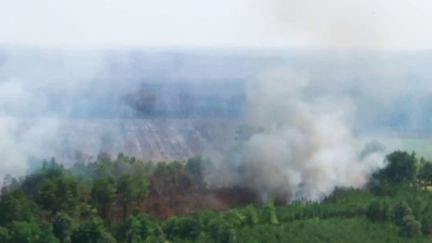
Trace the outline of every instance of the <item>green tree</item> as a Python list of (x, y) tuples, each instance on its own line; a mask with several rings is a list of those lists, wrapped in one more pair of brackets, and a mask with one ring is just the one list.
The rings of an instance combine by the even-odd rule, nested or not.
[(49, 227), (42, 227), (38, 224), (34, 222), (14, 221), (8, 225), (9, 242), (14, 243), (47, 243), (45, 242), (54, 243), (59, 241), (54, 237)]
[(193, 182), (193, 185), (198, 188), (201, 188), (205, 186), (204, 181), (204, 174), (206, 167), (207, 166), (209, 162), (201, 158), (197, 157), (198, 158), (193, 158), (188, 160), (186, 163), (185, 168), (186, 172), (191, 178)]
[(73, 231), (71, 238), (71, 243), (115, 243), (116, 241), (109, 231), (104, 227), (103, 221), (98, 218), (92, 218), (91, 220), (81, 225)]
[(127, 227), (126, 236), (126, 241), (129, 243), (137, 243), (144, 242), (141, 236), (141, 224), (139, 220), (135, 218), (131, 218), (128, 223), (126, 227)]
[(432, 182), (432, 163), (430, 162), (425, 162), (420, 168), (418, 175), (418, 178), (423, 181), (428, 183)]
[(70, 216), (64, 213), (58, 213), (55, 218), (53, 224), (53, 232), (56, 237), (63, 243), (70, 242), (70, 238), (72, 233), (73, 225), (72, 220)]
[(427, 235), (432, 235), (432, 211), (429, 206), (421, 216), (422, 232)]
[(241, 213), (240, 210), (236, 209), (232, 209), (230, 212), (226, 213), (226, 215), (224, 217), (225, 221), (236, 227), (240, 227), (244, 225), (245, 225), (247, 219), (246, 216)]
[(392, 220), (393, 216), (393, 210), (389, 200), (384, 199), (386, 200), (376, 200), (370, 203), (370, 204), (367, 210), (366, 214), (369, 219), (373, 221), (387, 221)]
[(414, 153), (410, 154), (406, 152), (399, 151), (395, 151), (387, 156), (386, 160), (388, 164), (387, 167), (378, 172), (375, 176), (375, 178), (393, 183), (411, 182), (415, 179), (416, 173), (416, 165), (417, 161), (416, 157)]
[(403, 224), (404, 219), (406, 216), (410, 216), (412, 215), (412, 211), (408, 204), (404, 201), (400, 201), (402, 202), (397, 203), (394, 208), (394, 218), (396, 223), (400, 225)]
[(5, 242), (5, 243), (10, 241), (9, 233), (7, 228), (3, 227), (0, 226), (0, 242)]
[(36, 198), (40, 188), (42, 181), (50, 180), (52, 179), (59, 178), (65, 175), (66, 171), (62, 164), (57, 163), (53, 157), (50, 161), (44, 161), (42, 168), (27, 176), (25, 178), (21, 185), (21, 188), (25, 194), (33, 198)]
[(251, 226), (257, 225), (259, 222), (258, 215), (256, 211), (256, 208), (252, 206), (248, 206), (246, 209), (246, 222)]
[(111, 223), (111, 216), (112, 206), (115, 201), (116, 195), (116, 187), (115, 182), (113, 178), (103, 178), (94, 180), (93, 186), (91, 192), (91, 197), (93, 202), (96, 206), (102, 218), (107, 221)]
[(421, 235), (421, 231), (422, 227), (421, 223), (419, 221), (415, 220), (414, 216), (410, 215), (408, 215), (403, 218), (403, 219), (401, 227), (401, 232), (404, 236), (409, 237), (413, 237)]
[(130, 242), (138, 243), (139, 242), (168, 242), (166, 240), (165, 233), (161, 226), (157, 222), (147, 215), (142, 214), (135, 217), (130, 217), (124, 225), (121, 235), (124, 240), (129, 243)]
[(265, 216), (268, 223), (273, 224), (279, 224), (279, 221), (277, 216), (276, 213), (275, 207), (273, 203), (272, 202), (268, 202), (264, 207)]
[(57, 178), (49, 179), (45, 179), (41, 182), (37, 197), (37, 202), (45, 209), (50, 211), (54, 214), (60, 211), (65, 210), (73, 210), (79, 201), (78, 184), (74, 177), (65, 175)]
[(136, 205), (140, 200), (144, 198), (147, 193), (148, 184), (146, 178), (138, 176), (134, 176), (126, 175), (119, 178), (117, 185), (117, 193), (119, 202), (122, 208), (123, 221), (125, 222), (129, 214), (130, 208)]
[(4, 225), (10, 222), (15, 221), (27, 221), (36, 216), (37, 208), (36, 204), (32, 201), (20, 190), (15, 190), (2, 195), (1, 194), (0, 203), (0, 225)]

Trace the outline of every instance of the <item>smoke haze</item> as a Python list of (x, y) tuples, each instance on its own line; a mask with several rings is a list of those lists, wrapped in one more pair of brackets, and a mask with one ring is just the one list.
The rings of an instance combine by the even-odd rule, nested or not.
[[(7, 175), (20, 176), (40, 165), (41, 159), (57, 158), (60, 162), (69, 164), (77, 160), (92, 160), (100, 153), (107, 153), (113, 156), (121, 152), (146, 160), (165, 160), (184, 159), (203, 154), (213, 155), (222, 153), (227, 145), (221, 141), (234, 140), (229, 137), (234, 134), (236, 119), (241, 115), (242, 103), (242, 93), (237, 79), (244, 79), (248, 68), (239, 66), (235, 69), (230, 68), (223, 58), (196, 57), (196, 54), (122, 51), (102, 51), (23, 48), (5, 48), (0, 53), (0, 151), (0, 178)], [(210, 91), (222, 87), (226, 89), (216, 93)], [(198, 67), (201, 72), (191, 72)], [(227, 60), (231, 63), (237, 58)], [(205, 82), (199, 83), (204, 76)], [(222, 129), (226, 133), (219, 133)], [(247, 62), (241, 62), (248, 66)]]
[(10, 175), (19, 176), (38, 166), (40, 160), (55, 157), (67, 165), (76, 160), (93, 160), (101, 151), (114, 155), (121, 152), (147, 161), (186, 159), (195, 156), (207, 156), (216, 161), (216, 167), (207, 177), (208, 185), (247, 186), (259, 192), (263, 200), (276, 199), (287, 201), (304, 199), (317, 201), (337, 187), (362, 187), (373, 171), (383, 166), (383, 150), (365, 153), (369, 141), (388, 135), (419, 137), (431, 134), (430, 123), (431, 119), (429, 74), (430, 56), (401, 53), (369, 53), (293, 52), (203, 51), (189, 51), (166, 52), (117, 50), (113, 51), (74, 51), (29, 48), (25, 49), (5, 49), (1, 52), (0, 77), (0, 147), (1, 151), (0, 176)]
[[(271, 69), (260, 74), (257, 79), (248, 84), (247, 93), (248, 108), (247, 123), (253, 130), (242, 146), (239, 158), (235, 165), (222, 165), (218, 175), (210, 179), (223, 180), (212, 183), (223, 183), (230, 182), (253, 188), (259, 192), (263, 201), (278, 199), (286, 202), (294, 200), (319, 200), (328, 195), (337, 187), (349, 187), (358, 188), (363, 186), (374, 171), (383, 166), (383, 151), (377, 151), (360, 156), (363, 146), (362, 142), (352, 136), (351, 126), (354, 112), (349, 100), (337, 100), (337, 97), (327, 97), (320, 95), (311, 99), (306, 98), (305, 93), (310, 81), (306, 75), (283, 69)], [(220, 175), (228, 175), (232, 178), (227, 178)]]

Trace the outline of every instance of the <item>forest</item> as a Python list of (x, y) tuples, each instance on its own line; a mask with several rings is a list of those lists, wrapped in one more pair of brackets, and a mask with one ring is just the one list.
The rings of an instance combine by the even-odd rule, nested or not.
[(320, 202), (298, 201), (287, 203), (267, 201), (263, 203), (252, 189), (238, 187), (222, 188), (209, 187), (205, 181), (206, 171), (212, 168), (212, 161), (202, 158), (193, 158), (186, 161), (156, 162), (146, 162), (120, 154), (114, 158), (102, 153), (92, 162), (77, 161), (73, 166), (66, 168), (54, 159), (44, 161), (41, 167), (21, 178), (5, 177), (0, 200), (0, 242), (26, 243), (65, 242), (73, 243), (148, 242), (359, 242), (430, 242), (432, 238), (432, 162), (417, 157), (415, 153), (396, 151), (386, 156), (387, 166), (374, 174), (364, 189), (339, 188)]

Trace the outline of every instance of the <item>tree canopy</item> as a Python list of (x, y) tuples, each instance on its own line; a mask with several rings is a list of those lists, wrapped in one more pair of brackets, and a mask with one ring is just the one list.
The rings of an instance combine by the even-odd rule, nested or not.
[[(120, 154), (114, 159), (102, 154), (94, 161), (76, 164), (67, 169), (54, 159), (42, 163), (41, 168), (22, 178), (9, 178), (3, 187), (0, 199), (0, 242), (66, 242), (70, 243), (81, 242), (271, 242), (337, 242), (430, 242), (432, 231), (432, 197), (430, 190), (432, 163), (423, 159), (418, 159), (414, 153), (397, 151), (387, 156), (387, 166), (373, 175), (369, 186), (363, 189), (339, 188), (321, 202), (291, 202), (287, 204), (279, 204), (268, 201), (264, 203), (243, 188), (210, 188), (205, 183), (205, 173), (211, 166), (209, 161), (198, 157), (185, 161), (162, 162), (158, 163), (145, 162)], [(250, 201), (235, 200), (239, 197), (248, 197)]]

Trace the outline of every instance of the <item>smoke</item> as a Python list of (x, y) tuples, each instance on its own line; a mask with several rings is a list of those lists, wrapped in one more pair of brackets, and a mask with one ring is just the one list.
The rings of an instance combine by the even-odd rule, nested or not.
[[(232, 127), (224, 130), (229, 131), (234, 129), (229, 119), (237, 116), (242, 106), (242, 96), (236, 84), (225, 85), (228, 79), (243, 77), (242, 68), (233, 68), (226, 64), (224, 58), (195, 57), (195, 53), (162, 53), (149, 50), (140, 52), (128, 50), (90, 50), (46, 49), (17, 47), (0, 49), (0, 180), (7, 175), (18, 176), (24, 175), (30, 170), (39, 166), (42, 160), (54, 157), (60, 162), (68, 165), (78, 160), (87, 160), (95, 158), (98, 153), (108, 153), (113, 156), (120, 152), (146, 160), (161, 160), (184, 159), (213, 150), (221, 150), (220, 140), (228, 140), (229, 133), (217, 133), (219, 127), (227, 127), (224, 123)], [(223, 86), (226, 90), (216, 93), (211, 91)], [(221, 80), (223, 84), (214, 84), (214, 80)], [(192, 116), (204, 116), (201, 121)]]
[(279, 46), (289, 46), (295, 44), (301, 47), (343, 50), (375, 49), (376, 50), (386, 47), (386, 41), (382, 34), (383, 30), (382, 21), (376, 11), (377, 7), (372, 1), (363, 1), (325, 0), (318, 1), (312, 0), (295, 1), (289, 0), (272, 0), (268, 1), (257, 1), (261, 7), (262, 15), (265, 16), (263, 28), (265, 38), (274, 39), (279, 39)]
[[(217, 55), (213, 52), (198, 51), (165, 53), (122, 51), (76, 51), (38, 50), (30, 49), (6, 50), (0, 53), (0, 171), (0, 177), (10, 174), (16, 176), (23, 175), (30, 169), (39, 165), (36, 161), (54, 156), (61, 162), (70, 163), (82, 155), (95, 157), (99, 152), (109, 152), (112, 156), (120, 152), (146, 160), (186, 159), (192, 156), (205, 155), (219, 159), (207, 179), (210, 185), (238, 185), (251, 187), (260, 193), (263, 199), (282, 199), (286, 201), (302, 199), (317, 200), (330, 193), (336, 187), (362, 187), (371, 173), (382, 166), (382, 150), (371, 149), (364, 138), (375, 134), (376, 130), (389, 129), (397, 134), (404, 132), (416, 135), (431, 133), (430, 125), (432, 110), (426, 101), (430, 100), (430, 55), (418, 55), (370, 53), (338, 55), (326, 52), (302, 53), (295, 52), (229, 53)], [(228, 154), (224, 160), (220, 159), (224, 153)]]
[(90, 88), (93, 76), (102, 72), (98, 65), (102, 62), (88, 54), (87, 59), (81, 59), (81, 62), (77, 62), (77, 53), (54, 52), (49, 50), (37, 51), (30, 49), (6, 50), (1, 51), (0, 74), (0, 174), (0, 179), (7, 175), (20, 176), (25, 174), (29, 169), (39, 166), (35, 161), (46, 159), (56, 155), (63, 143), (59, 136), (62, 121), (71, 114), (74, 106), (82, 100), (84, 90)]
[(365, 184), (372, 173), (383, 166), (383, 150), (364, 151), (364, 143), (352, 135), (351, 129), (355, 111), (348, 98), (344, 97), (326, 97), (322, 94), (312, 98), (307, 97), (306, 92), (311, 81), (307, 75), (284, 69), (271, 69), (260, 74), (258, 78), (248, 84), (247, 93), (248, 116), (246, 122), (252, 132), (249, 136), (240, 146), (239, 154), (224, 161), (214, 175), (210, 175), (209, 180), (210, 184), (229, 185), (240, 185), (252, 188), (260, 194), (263, 200), (276, 199), (285, 201), (300, 200), (319, 200), (328, 195), (337, 187), (347, 187), (360, 188)]
[[(240, 14), (243, 24), (230, 21), (239, 28), (230, 35), (217, 36), (234, 36), (238, 33), (249, 33), (249, 28), (263, 33), (246, 35), (238, 40), (268, 46), (296, 46), (318, 49), (332, 49), (335, 53), (311, 52), (296, 56), (291, 53), (269, 58), (257, 55), (255, 62), (250, 62), (251, 54), (220, 56), (193, 53), (187, 56), (174, 52), (169, 55), (130, 52), (122, 53), (107, 51), (10, 50), (0, 53), (0, 178), (8, 174), (19, 176), (38, 164), (31, 161), (54, 156), (63, 161), (73, 156), (74, 151), (84, 151), (93, 157), (100, 152), (124, 152), (147, 160), (180, 159), (199, 154), (210, 154), (212, 148), (224, 152), (223, 148), (232, 146), (233, 152), (217, 163), (207, 178), (210, 185), (238, 185), (250, 187), (260, 193), (262, 200), (279, 199), (284, 201), (301, 200), (319, 200), (328, 195), (337, 187), (362, 187), (373, 172), (383, 166), (383, 151), (365, 142), (359, 133), (374, 133), (374, 129), (399, 127), (415, 134), (430, 130), (432, 108), (428, 107), (431, 92), (429, 56), (412, 58), (403, 54), (391, 55), (363, 52), (358, 50), (381, 50), (401, 43), (385, 31), (377, 6), (374, 1), (314, 0), (294, 1), (290, 0), (248, 1), (253, 18)], [(210, 119), (197, 123), (187, 121), (152, 119), (172, 116), (183, 117), (203, 114)], [(235, 144), (230, 134), (239, 121), (245, 123), (246, 131)], [(245, 93), (236, 91), (241, 85), (228, 87), (233, 78), (246, 86)], [(176, 85), (172, 80), (180, 80), (202, 85), (184, 88), (185, 82)], [(214, 118), (221, 114), (228, 115), (235, 125)], [(188, 25), (207, 21), (182, 21), (180, 17), (178, 22)], [(182, 32), (182, 42), (192, 36), (195, 41), (196, 33), (186, 35)], [(160, 33), (144, 37), (156, 40)], [(265, 68), (279, 65), (291, 68)], [(150, 23), (153, 30), (155, 21), (140, 21)], [(190, 88), (194, 90), (193, 97), (188, 94)], [(149, 87), (142, 87), (142, 83), (151, 83)], [(382, 11), (390, 8), (386, 6), (378, 8)], [(223, 85), (211, 85), (215, 80)], [(210, 39), (201, 33), (205, 41)], [(242, 117), (243, 107), (247, 114)]]

